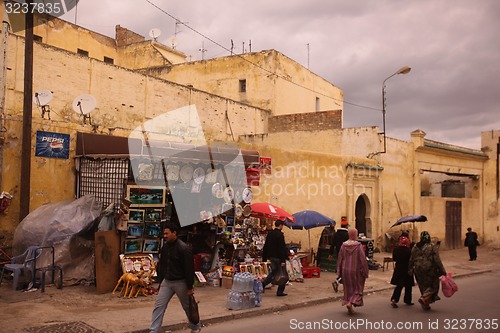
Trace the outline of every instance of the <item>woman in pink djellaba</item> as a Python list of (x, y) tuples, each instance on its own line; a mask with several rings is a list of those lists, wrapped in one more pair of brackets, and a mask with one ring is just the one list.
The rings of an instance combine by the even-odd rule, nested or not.
[(344, 289), (344, 296), (342, 300), (342, 306), (346, 306), (349, 314), (353, 314), (354, 310), (353, 307), (358, 307), (363, 306), (363, 294), (366, 278), (368, 278), (369, 271), (365, 253), (363, 246), (358, 240), (358, 231), (354, 228), (348, 229), (349, 239), (342, 244), (338, 257), (337, 268), (338, 276), (342, 278)]

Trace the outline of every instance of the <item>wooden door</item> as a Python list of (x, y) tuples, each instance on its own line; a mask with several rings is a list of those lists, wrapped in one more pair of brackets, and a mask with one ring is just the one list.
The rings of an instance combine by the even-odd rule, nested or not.
[(462, 201), (446, 201), (446, 229), (445, 240), (447, 249), (456, 249), (462, 247), (461, 241), (462, 219)]

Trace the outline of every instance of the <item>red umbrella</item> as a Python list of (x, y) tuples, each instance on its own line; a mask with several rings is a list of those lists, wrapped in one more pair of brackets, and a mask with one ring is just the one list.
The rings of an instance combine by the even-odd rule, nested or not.
[(251, 204), (252, 211), (251, 216), (261, 218), (267, 218), (277, 220), (287, 220), (295, 222), (295, 217), (281, 208), (266, 202), (262, 202), (260, 203), (255, 203)]

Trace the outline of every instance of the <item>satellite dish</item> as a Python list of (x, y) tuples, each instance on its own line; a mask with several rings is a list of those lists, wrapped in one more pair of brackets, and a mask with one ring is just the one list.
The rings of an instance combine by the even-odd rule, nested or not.
[(88, 114), (94, 110), (96, 106), (96, 99), (91, 95), (85, 94), (83, 94), (75, 98), (72, 105), (74, 111), (79, 114), (83, 115), (87, 115)]
[(149, 36), (154, 39), (155, 42), (160, 35), (161, 35), (161, 30), (157, 28), (154, 28), (149, 31)]
[(40, 107), (45, 106), (47, 106), (51, 101), (53, 97), (53, 95), (51, 91), (47, 90), (40, 90), (40, 91), (34, 93), (33, 100), (34, 104), (35, 104)]
[(91, 95), (86, 94), (82, 94), (75, 98), (72, 105), (73, 110), (84, 118), (84, 123), (85, 125), (87, 119), (89, 119), (89, 124), (91, 124), (91, 119), (89, 113), (93, 111), (95, 109), (96, 105), (96, 99)]

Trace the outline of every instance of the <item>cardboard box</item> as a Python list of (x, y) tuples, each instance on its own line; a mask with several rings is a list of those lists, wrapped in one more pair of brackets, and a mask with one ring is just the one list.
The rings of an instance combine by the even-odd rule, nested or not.
[(231, 289), (232, 287), (233, 282), (233, 278), (232, 277), (228, 277), (224, 276), (222, 278), (222, 287), (227, 289)]

